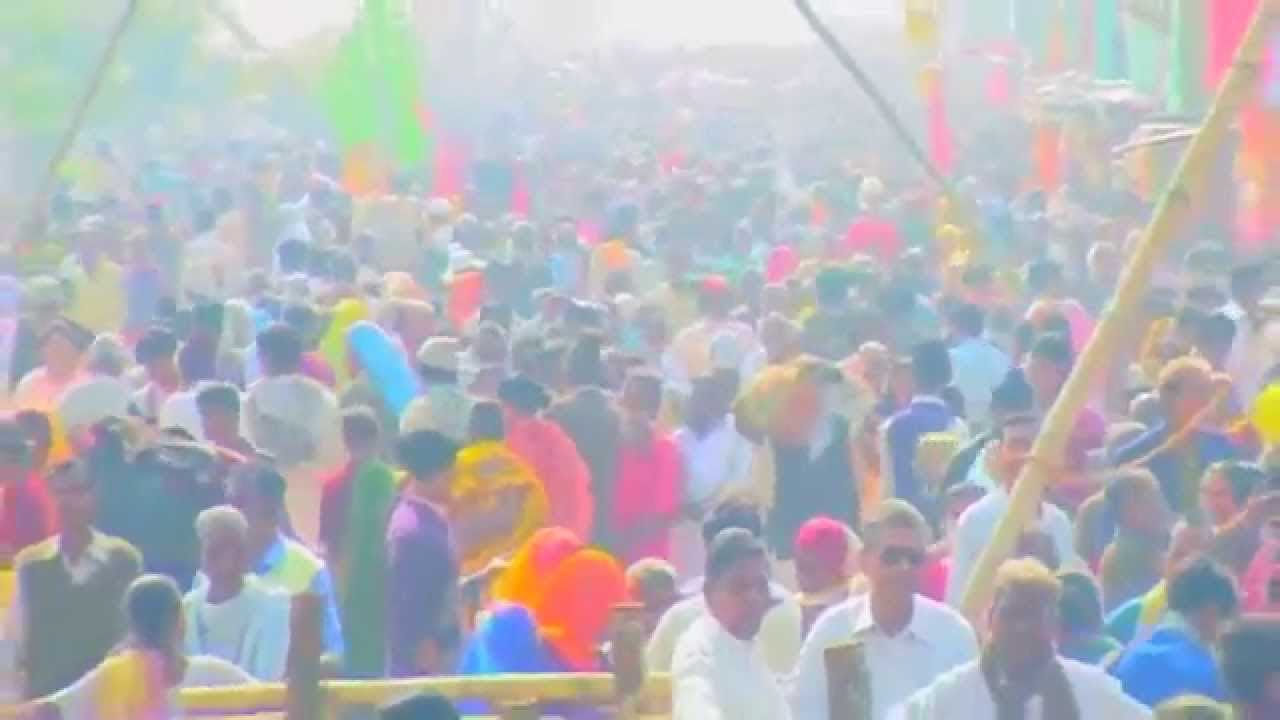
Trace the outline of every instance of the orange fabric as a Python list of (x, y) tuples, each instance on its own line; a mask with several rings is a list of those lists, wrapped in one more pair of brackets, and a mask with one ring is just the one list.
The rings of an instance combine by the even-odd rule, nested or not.
[(567, 559), (547, 580), (533, 608), (533, 613), (543, 637), (560, 659), (573, 671), (585, 672), (600, 670), (597, 649), (610, 623), (614, 606), (627, 600), (627, 585), (623, 568), (607, 553), (594, 549), (583, 549)]
[(550, 505), (548, 523), (571, 530), (580, 537), (590, 537), (594, 510), (590, 472), (572, 439), (554, 422), (538, 417), (526, 417), (508, 413), (505, 442), (509, 448), (533, 468), (546, 493)]
[(490, 592), (495, 602), (504, 602), (532, 607), (540, 592), (544, 582), (565, 560), (584, 548), (584, 543), (574, 532), (562, 527), (547, 527), (535, 532), (513, 557), (509, 566), (495, 581)]
[(467, 324), (479, 311), (486, 301), (486, 286), (484, 273), (473, 270), (460, 273), (452, 282), (449, 289), (448, 306), (448, 316), (455, 330), (461, 332)]

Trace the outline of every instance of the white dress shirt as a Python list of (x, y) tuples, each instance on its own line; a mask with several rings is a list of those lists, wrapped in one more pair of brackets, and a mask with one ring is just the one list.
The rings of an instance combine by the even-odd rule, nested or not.
[[(775, 583), (771, 583), (771, 595), (780, 601), (765, 615), (760, 631), (755, 640), (766, 663), (775, 675), (784, 676), (793, 670), (802, 640), (802, 611), (792, 593)], [(688, 597), (669, 608), (660, 620), (646, 647), (646, 664), (651, 672), (664, 672), (671, 670), (676, 647), (683, 636), (697, 621), (709, 615), (700, 589), (694, 589)]]
[(892, 708), (929, 684), (941, 674), (977, 658), (979, 650), (975, 633), (967, 621), (951, 608), (919, 595), (915, 599), (912, 617), (907, 627), (896, 635), (889, 636), (877, 627), (871, 613), (869, 597), (863, 595), (834, 606), (820, 616), (807, 637), (788, 687), (792, 716), (797, 720), (826, 720), (829, 716), (828, 687), (824, 659), (825, 649), (859, 641), (864, 643), (870, 676), (871, 698), (871, 720), (883, 720)]
[[(912, 696), (908, 701), (891, 712), (888, 720), (949, 720), (961, 716), (968, 720), (996, 720), (996, 709), (978, 661), (973, 661), (944, 675), (931, 685)], [(1059, 657), (1075, 697), (1081, 720), (1103, 719), (1108, 720), (1144, 720), (1151, 717), (1151, 711), (1124, 693), (1119, 682), (1100, 669)], [(1026, 720), (1043, 720), (1042, 699), (1037, 697), (1028, 702)]]
[[(1009, 507), (1010, 497), (1005, 489), (999, 488), (992, 491), (962, 513), (957, 522), (953, 543), (953, 551), (946, 596), (947, 604), (957, 608), (962, 601), (966, 586), (982, 551), (991, 541), (1000, 522)], [(1067, 568), (1079, 565), (1073, 543), (1073, 527), (1065, 512), (1052, 503), (1042, 502), (1040, 516), (1033, 527), (1049, 535), (1055, 548), (1061, 568)]]
[(789, 720), (790, 716), (781, 688), (756, 645), (733, 636), (711, 615), (706, 614), (685, 632), (676, 647), (672, 670), (673, 678), (673, 720)]

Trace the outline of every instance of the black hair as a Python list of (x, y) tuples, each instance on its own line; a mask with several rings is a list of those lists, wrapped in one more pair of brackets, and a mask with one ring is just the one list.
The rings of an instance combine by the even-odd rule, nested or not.
[(383, 707), (379, 712), (380, 720), (458, 720), (460, 716), (458, 711), (448, 699), (436, 694), (413, 696)]
[(169, 650), (173, 642), (173, 634), (178, 624), (182, 608), (182, 595), (176, 582), (166, 575), (147, 574), (137, 578), (129, 585), (124, 597), (124, 613), (135, 640), (145, 648), (155, 650)]
[(709, 546), (716, 537), (723, 531), (729, 528), (740, 528), (746, 530), (756, 536), (762, 536), (764, 528), (759, 510), (755, 505), (739, 500), (726, 500), (715, 507), (709, 515), (702, 521), (701, 534), (704, 544)]
[(1099, 589), (1092, 577), (1082, 572), (1065, 572), (1058, 575), (1062, 585), (1062, 593), (1059, 600), (1059, 620), (1062, 627), (1071, 632), (1081, 633), (1097, 631), (1103, 627), (1103, 612)]
[(1049, 362), (1056, 367), (1068, 371), (1074, 363), (1074, 353), (1067, 337), (1056, 333), (1047, 333), (1037, 337), (1030, 349), (1030, 356)]
[(1026, 285), (1029, 291), (1035, 295), (1042, 294), (1052, 286), (1063, 281), (1063, 271), (1061, 265), (1055, 261), (1047, 259), (1041, 259), (1028, 264), (1026, 271)]
[(1234, 343), (1237, 331), (1236, 323), (1227, 315), (1220, 311), (1206, 315), (1202, 320), (1196, 333), (1198, 342), (1204, 346), (1225, 351), (1230, 349)]
[(343, 438), (348, 448), (358, 445), (366, 447), (373, 447), (378, 442), (382, 429), (376, 414), (372, 409), (364, 405), (359, 405), (345, 410), (342, 415)]
[(1225, 614), (1233, 614), (1239, 606), (1239, 597), (1234, 580), (1225, 570), (1208, 558), (1201, 558), (1178, 570), (1169, 582), (1168, 593), (1168, 605), (1170, 609), (1184, 615), (1189, 615), (1208, 607), (1213, 607)]
[(96, 475), (90, 471), (88, 464), (84, 459), (72, 459), (59, 464), (52, 469), (48, 476), (48, 486), (55, 489), (63, 482), (69, 480), (92, 489), (96, 487)]
[(1267, 687), (1280, 672), (1280, 653), (1275, 650), (1280, 647), (1280, 619), (1272, 616), (1254, 615), (1245, 617), (1232, 624), (1223, 634), (1219, 641), (1221, 669), (1224, 682), (1235, 701), (1247, 706), (1259, 706), (1267, 701)]
[(1004, 378), (992, 391), (991, 402), (990, 406), (992, 411), (1007, 413), (1031, 413), (1034, 409), (1034, 391), (1021, 371), (1017, 369), (1011, 369)]
[(46, 445), (52, 442), (53, 434), (53, 426), (49, 414), (36, 409), (25, 409), (14, 414), (13, 419), (27, 438), (33, 442), (38, 441)]
[(1238, 461), (1224, 461), (1211, 465), (1206, 471), (1206, 475), (1221, 474), (1226, 480), (1234, 501), (1238, 505), (1243, 505), (1255, 492), (1266, 487), (1268, 480), (1267, 472), (1263, 467), (1255, 463)]
[(303, 344), (298, 330), (288, 325), (277, 323), (262, 331), (257, 337), (257, 349), (265, 369), (272, 373), (286, 373), (295, 372), (300, 368), (303, 352)]
[(455, 461), (459, 448), (455, 442), (443, 434), (428, 430), (419, 430), (403, 434), (397, 441), (396, 450), (399, 461), (415, 479), (429, 479), (452, 467)]
[(194, 327), (199, 327), (209, 330), (215, 335), (222, 331), (225, 313), (223, 304), (218, 302), (204, 302), (196, 305), (192, 308), (191, 322)]
[(505, 437), (505, 427), (501, 405), (492, 401), (478, 401), (472, 407), (468, 425), (468, 434), (473, 442), (489, 440), (494, 441), (502, 441)]
[(967, 417), (966, 407), (964, 397), (957, 387), (953, 385), (948, 385), (942, 389), (940, 394), (942, 399), (947, 406), (952, 415), (959, 418), (963, 418)]
[(500, 385), (498, 391), (498, 398), (505, 403), (524, 415), (532, 415), (542, 411), (549, 406), (551, 399), (549, 394), (541, 384), (525, 376), (516, 376), (503, 381)]
[(983, 311), (980, 307), (972, 303), (963, 302), (954, 304), (948, 312), (948, 318), (951, 325), (966, 336), (971, 337), (979, 337), (984, 333), (985, 319)]
[(214, 410), (219, 410), (231, 413), (239, 413), (241, 405), (240, 394), (235, 386), (225, 383), (208, 383), (201, 386), (196, 395), (196, 401), (198, 409), (203, 412)]
[(356, 282), (358, 275), (358, 265), (353, 255), (347, 251), (340, 250), (332, 253), (329, 265), (330, 276), (336, 281), (349, 284)]
[(766, 556), (765, 547), (757, 535), (744, 528), (732, 527), (723, 530), (714, 537), (708, 548), (705, 569), (705, 587), (711, 587), (738, 563), (745, 559)]
[(177, 351), (177, 339), (170, 330), (160, 327), (150, 327), (138, 341), (135, 347), (135, 359), (139, 365), (145, 365), (156, 360), (173, 357)]
[(310, 337), (315, 330), (319, 320), (319, 315), (313, 306), (307, 303), (300, 303), (296, 302), (287, 304), (281, 311), (281, 322), (297, 331), (301, 337)]
[(850, 274), (839, 268), (830, 267), (820, 270), (815, 279), (815, 285), (816, 295), (819, 303), (825, 305), (839, 304), (848, 298), (850, 283)]
[(608, 387), (606, 368), (602, 359), (603, 337), (594, 333), (587, 333), (578, 338), (577, 342), (573, 345), (565, 359), (565, 377), (569, 384), (576, 387)]
[(1108, 474), (1103, 492), (1104, 501), (1112, 518), (1119, 518), (1123, 508), (1129, 504), (1138, 488), (1143, 485), (1159, 489), (1158, 481), (1150, 471), (1140, 467), (1119, 468)]
[(952, 381), (952, 369), (949, 353), (945, 344), (935, 339), (916, 344), (911, 350), (912, 372), (917, 388), (923, 393), (938, 393)]

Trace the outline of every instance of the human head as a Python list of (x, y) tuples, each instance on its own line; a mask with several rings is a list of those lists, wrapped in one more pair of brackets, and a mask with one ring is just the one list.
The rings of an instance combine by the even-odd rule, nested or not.
[(285, 479), (270, 463), (256, 461), (236, 467), (230, 475), (228, 482), (228, 500), (242, 515), (246, 521), (250, 541), (254, 547), (260, 547), (279, 534), (285, 515)]
[(755, 505), (739, 500), (726, 500), (715, 507), (703, 521), (700, 532), (705, 547), (709, 547), (714, 539), (723, 531), (730, 528), (742, 528), (758, 538), (763, 535), (763, 524), (759, 510)]
[(1061, 291), (1063, 280), (1063, 269), (1056, 261), (1046, 259), (1033, 262), (1028, 265), (1026, 271), (1026, 288), (1033, 298), (1056, 297)]
[(716, 536), (708, 549), (703, 592), (709, 612), (730, 634), (746, 642), (754, 640), (765, 615), (773, 603), (770, 593), (768, 561), (764, 546), (757, 537), (747, 530), (739, 528), (729, 528)]
[(109, 377), (121, 377), (129, 364), (128, 353), (122, 340), (116, 334), (104, 333), (98, 335), (89, 346), (85, 359), (85, 368), (94, 375)]
[(674, 567), (667, 561), (655, 558), (644, 558), (632, 564), (626, 571), (629, 595), (633, 601), (641, 603), (644, 609), (647, 633), (652, 634), (663, 614), (680, 599), (677, 575)]
[(1008, 561), (999, 569), (995, 582), (995, 591), (989, 619), (990, 639), (998, 659), (1006, 672), (1018, 670), (1033, 671), (1043, 666), (1055, 656), (1055, 643), (1059, 626), (1058, 609), (1063, 584), (1039, 561), (1031, 558), (1022, 558)]
[(1165, 537), (1169, 527), (1169, 510), (1159, 483), (1153, 474), (1144, 468), (1123, 468), (1113, 472), (1106, 484), (1104, 495), (1110, 513), (1120, 527), (1151, 537)]
[(917, 344), (912, 348), (911, 359), (912, 376), (917, 393), (938, 395), (952, 382), (952, 368), (947, 347), (940, 341), (927, 341)]
[(1264, 469), (1257, 464), (1237, 461), (1224, 461), (1212, 465), (1206, 469), (1200, 484), (1200, 505), (1207, 518), (1214, 527), (1220, 527), (1230, 522), (1243, 510), (1250, 497), (1258, 490), (1266, 487), (1268, 478)]
[(1043, 409), (1049, 407), (1057, 397), (1072, 369), (1074, 362), (1074, 355), (1070, 342), (1065, 336), (1051, 333), (1039, 336), (1034, 341), (1024, 363), (1024, 373), (1034, 392), (1037, 405)]
[(458, 340), (452, 337), (439, 336), (426, 339), (418, 349), (416, 355), (419, 372), (425, 383), (436, 385), (456, 385), (458, 381), (459, 362), (462, 349)]
[(293, 374), (300, 371), (304, 349), (302, 338), (296, 329), (283, 323), (277, 323), (262, 331), (257, 338), (257, 351), (264, 373), (269, 376), (279, 376)]
[(1235, 321), (1221, 310), (1205, 315), (1199, 322), (1195, 335), (1195, 347), (1214, 369), (1224, 369), (1233, 347), (1237, 330)]
[(711, 428), (713, 424), (724, 418), (731, 408), (733, 398), (726, 389), (725, 383), (713, 376), (703, 376), (693, 380), (691, 393), (686, 410), (686, 423), (692, 428), (700, 432)]
[(815, 279), (815, 286), (817, 302), (820, 307), (831, 309), (837, 309), (841, 307), (848, 301), (849, 289), (849, 279), (847, 273), (839, 268), (829, 267), (821, 269)]
[(969, 338), (981, 337), (984, 331), (985, 319), (982, 309), (973, 303), (958, 303), (949, 309), (947, 316), (949, 329), (953, 340), (957, 341)]
[(233, 587), (241, 581), (251, 566), (249, 547), (249, 526), (247, 520), (240, 510), (230, 505), (220, 505), (203, 510), (196, 518), (196, 531), (201, 547), (201, 569), (213, 587), (224, 588)]
[(863, 546), (861, 567), (869, 582), (873, 594), (891, 602), (910, 602), (919, 585), (920, 571), (926, 558), (926, 548), (931, 536), (927, 522), (918, 510), (904, 501), (892, 499), (882, 502), (863, 526)]
[(191, 322), (191, 328), (192, 336), (217, 340), (222, 336), (224, 321), (224, 308), (221, 302), (203, 302), (195, 305), (192, 311)]
[(183, 630), (182, 595), (175, 581), (168, 576), (153, 574), (139, 576), (129, 585), (124, 597), (124, 612), (132, 640), (142, 648), (164, 652), (174, 652), (181, 646)]
[(1223, 633), (1219, 643), (1219, 653), (1223, 680), (1243, 720), (1263, 720), (1280, 716), (1280, 654), (1276, 650), (1280, 645), (1280, 619), (1274, 616), (1252, 615), (1240, 619)]
[(1230, 278), (1230, 291), (1232, 298), (1239, 306), (1247, 311), (1252, 311), (1266, 294), (1268, 286), (1266, 265), (1261, 263), (1254, 263), (1240, 266), (1232, 270)]
[(478, 401), (472, 407), (468, 427), (468, 434), (470, 442), (481, 442), (488, 441), (501, 442), (505, 436), (505, 429), (501, 405), (492, 401)]
[(999, 425), (1009, 418), (1018, 415), (1033, 414), (1035, 405), (1034, 393), (1023, 372), (1011, 371), (1005, 377), (993, 390), (990, 405), (990, 413), (993, 424)]
[(1165, 419), (1170, 425), (1172, 430), (1181, 429), (1196, 421), (1203, 411), (1214, 401), (1215, 393), (1212, 370), (1204, 360), (1196, 357), (1184, 356), (1171, 361), (1161, 370), (1157, 384), (1157, 392)]
[(53, 470), (48, 481), (60, 524), (64, 532), (71, 531), (83, 532), (92, 527), (96, 513), (96, 487), (93, 475), (84, 461), (74, 460), (62, 464)]
[(603, 360), (603, 338), (595, 333), (582, 333), (574, 343), (565, 359), (565, 378), (571, 387), (608, 387), (606, 366)]
[(382, 708), (379, 712), (380, 720), (458, 720), (461, 716), (451, 702), (442, 696), (434, 694), (427, 695), (416, 695), (393, 703)]
[(163, 327), (152, 327), (145, 332), (135, 346), (135, 360), (145, 371), (148, 378), (152, 381), (168, 386), (176, 385), (179, 381), (179, 374), (176, 361), (177, 341), (172, 332)]
[(289, 275), (306, 272), (309, 262), (309, 252), (306, 243), (296, 238), (287, 238), (276, 247), (276, 257), (278, 266), (282, 275)]
[(656, 374), (649, 372), (636, 370), (628, 373), (623, 385), (620, 404), (624, 411), (646, 419), (652, 422), (657, 419), (661, 409), (662, 397), (662, 380)]
[(1200, 558), (1177, 570), (1169, 582), (1167, 592), (1169, 610), (1176, 612), (1198, 632), (1202, 641), (1209, 645), (1216, 643), (1220, 631), (1223, 625), (1237, 613), (1239, 606), (1239, 597), (1234, 580), (1226, 571), (1207, 558)]
[(844, 524), (829, 517), (819, 516), (806, 521), (797, 531), (793, 547), (797, 588), (804, 593), (818, 593), (827, 591), (849, 581), (848, 573), (851, 531)]
[(993, 444), (990, 452), (994, 453), (994, 469), (1003, 487), (1011, 490), (1031, 455), (1033, 445), (1040, 428), (1038, 419), (1035, 415), (1022, 414), (1009, 417), (997, 428)]
[(51, 377), (61, 380), (71, 377), (80, 367), (83, 352), (92, 337), (86, 331), (65, 321), (56, 321), (40, 334), (40, 348), (42, 364)]
[(551, 398), (549, 394), (543, 386), (535, 381), (525, 376), (519, 375), (503, 381), (499, 386), (498, 395), (500, 401), (510, 410), (520, 415), (533, 417), (549, 406)]
[(239, 391), (235, 386), (225, 383), (206, 383), (200, 387), (196, 394), (196, 403), (206, 437), (217, 440), (233, 438), (239, 436), (240, 428), (241, 399)]
[(357, 406), (347, 409), (342, 416), (342, 428), (344, 444), (350, 457), (357, 462), (374, 457), (378, 452), (380, 446), (381, 432), (380, 424), (374, 411), (366, 406)]
[(1062, 587), (1058, 610), (1060, 639), (1091, 635), (1103, 631), (1103, 613), (1099, 587), (1088, 573), (1071, 571), (1057, 574)]
[(714, 319), (722, 319), (727, 317), (733, 309), (733, 291), (727, 280), (720, 276), (709, 276), (704, 278), (699, 288), (699, 308), (704, 316)]
[(457, 444), (440, 433), (428, 430), (418, 430), (401, 435), (397, 443), (397, 456), (414, 481), (422, 485), (435, 486), (442, 480), (447, 480), (453, 468), (458, 450)]

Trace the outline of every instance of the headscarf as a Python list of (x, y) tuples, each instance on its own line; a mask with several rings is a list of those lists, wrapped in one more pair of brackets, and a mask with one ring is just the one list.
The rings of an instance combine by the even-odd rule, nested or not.
[(319, 344), (319, 352), (333, 369), (337, 388), (344, 388), (351, 378), (351, 373), (346, 352), (347, 332), (354, 324), (369, 318), (369, 308), (365, 301), (353, 298), (346, 298), (335, 304), (329, 326)]
[(822, 565), (832, 571), (834, 575), (841, 575), (847, 566), (850, 549), (850, 535), (846, 525), (829, 517), (819, 516), (808, 520), (798, 529), (794, 544), (795, 554), (804, 553), (819, 560)]
[(362, 320), (350, 326), (346, 338), (348, 346), (373, 389), (379, 394), (386, 407), (394, 416), (399, 417), (412, 399), (421, 393), (421, 384), (397, 342), (379, 327), (371, 322)]
[(530, 606), (534, 603), (546, 579), (557, 570), (564, 561), (585, 547), (583, 542), (573, 531), (560, 527), (546, 527), (535, 532), (515, 554), (506, 570), (495, 581), (490, 592), (495, 601)]
[(598, 645), (611, 620), (614, 605), (626, 601), (628, 595), (624, 570), (610, 555), (598, 549), (584, 549), (567, 559), (547, 580), (533, 608), (534, 616), (547, 643), (561, 661), (573, 671), (590, 671), (598, 669), (600, 665), (597, 654)]
[(379, 462), (366, 462), (351, 470), (349, 499), (337, 571), (345, 647), (344, 662), (349, 673), (358, 677), (377, 677), (384, 671), (386, 658), (385, 631), (385, 596), (387, 565), (385, 538), (387, 521), (396, 497), (396, 479), (390, 468)]
[(451, 487), (453, 511), (466, 515), (481, 514), (491, 511), (498, 497), (505, 491), (523, 492), (523, 502), (515, 523), (504, 534), (461, 551), (462, 571), (468, 574), (478, 572), (493, 560), (516, 550), (539, 528), (544, 525), (548, 514), (548, 504), (546, 494), (532, 467), (499, 441), (483, 441), (469, 444), (457, 454)]
[(551, 672), (556, 669), (556, 664), (548, 653), (539, 635), (537, 623), (531, 611), (522, 605), (503, 604), (494, 608), (471, 637), (463, 651), (459, 671), (460, 675), (483, 675), (513, 673), (532, 673)]

